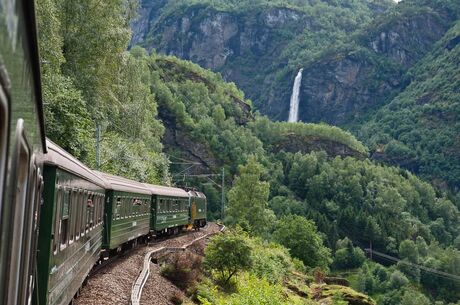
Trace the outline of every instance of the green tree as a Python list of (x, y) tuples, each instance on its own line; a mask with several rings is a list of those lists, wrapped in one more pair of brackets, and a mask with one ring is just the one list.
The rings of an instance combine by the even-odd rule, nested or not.
[(257, 162), (256, 158), (253, 156), (248, 160), (246, 165), (239, 167), (239, 176), (235, 179), (234, 184), (228, 193), (228, 209), (226, 213), (226, 221), (234, 225), (238, 224), (252, 232), (261, 235), (267, 233), (270, 226), (274, 221), (275, 217), (272, 211), (268, 209), (269, 183), (261, 180), (263, 172), (263, 168), (261, 164)]
[(428, 305), (432, 304), (430, 300), (424, 295), (421, 293), (415, 291), (409, 290), (404, 293), (404, 294), (401, 300), (401, 305)]
[(401, 259), (406, 259), (411, 262), (417, 264), (419, 259), (418, 250), (416, 244), (411, 240), (405, 240), (400, 243), (399, 250), (399, 255)]
[(282, 218), (278, 223), (273, 236), (275, 240), (287, 248), (288, 248), (292, 256), (302, 260), (306, 266), (314, 268), (315, 267), (320, 267), (324, 269), (327, 269), (332, 261), (330, 248), (324, 247), (323, 240), (317, 231), (314, 223), (300, 216), (290, 215)]
[(364, 253), (359, 247), (354, 247), (352, 242), (347, 237), (342, 240), (337, 241), (337, 249), (334, 258), (333, 267), (340, 269), (353, 268), (357, 268), (361, 266), (364, 262), (366, 258)]
[(90, 159), (90, 152), (91, 140), (94, 130), (87, 107), (86, 102), (83, 98), (81, 92), (75, 86), (71, 78), (62, 74), (62, 66), (65, 62), (65, 58), (62, 51), (63, 45), (63, 39), (61, 31), (60, 8), (54, 0), (44, 0), (37, 3), (37, 20), (39, 31), (39, 47), (42, 65), (42, 84), (47, 136), (68, 151), (77, 157), (84, 159)]
[(209, 269), (217, 271), (226, 285), (229, 281), (237, 272), (250, 268), (252, 264), (251, 255), (251, 248), (247, 242), (246, 238), (244, 237), (244, 233), (240, 230), (232, 232), (227, 232), (223, 234), (220, 234), (212, 238), (205, 251), (204, 265)]

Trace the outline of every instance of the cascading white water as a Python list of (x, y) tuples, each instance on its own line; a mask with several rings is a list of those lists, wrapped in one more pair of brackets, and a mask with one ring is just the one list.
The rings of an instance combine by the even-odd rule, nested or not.
[(303, 69), (300, 69), (295, 79), (292, 93), (290, 101), (290, 108), (288, 122), (297, 122), (298, 120), (299, 100), (300, 87), (302, 79), (302, 75)]

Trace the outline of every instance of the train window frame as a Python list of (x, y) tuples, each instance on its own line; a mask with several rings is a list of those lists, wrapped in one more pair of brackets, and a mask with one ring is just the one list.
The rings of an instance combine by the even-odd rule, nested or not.
[(8, 129), (10, 123), (9, 118), (9, 103), (5, 93), (1, 85), (0, 87), (0, 212), (2, 209), (3, 201), (4, 187), (6, 176), (7, 162), (9, 135)]
[[(70, 212), (70, 193), (69, 195), (70, 190), (68, 187), (64, 187), (63, 190), (61, 200), (60, 213), (60, 217), (59, 226), (60, 224), (59, 233), (60, 237), (59, 240), (59, 245), (60, 251), (62, 251), (68, 246), (69, 240), (69, 235), (70, 217), (71, 219)], [(65, 208), (67, 205), (67, 214), (63, 213), (65, 212)]]
[(34, 288), (34, 275), (36, 263), (36, 256), (38, 237), (38, 230), (40, 215), (40, 209), (42, 202), (42, 195), (44, 183), (43, 182), (43, 177), (40, 168), (37, 163), (37, 159), (35, 155), (32, 155), (31, 160), (31, 176), (29, 194), (33, 203), (30, 207), (29, 215), (30, 227), (29, 233), (32, 234), (27, 236), (27, 240), (29, 240), (28, 247), (23, 253), (28, 253), (27, 264), (24, 268), (23, 274), (25, 273), (26, 278), (24, 290), (20, 304), (26, 304), (31, 296)]
[(92, 212), (91, 207), (89, 203), (89, 200), (91, 200), (91, 204), (93, 204), (92, 201), (92, 192), (90, 191), (89, 190), (86, 197), (85, 195), (84, 209), (85, 207), (85, 232), (88, 233), (91, 231), (91, 222)]
[(30, 164), (33, 154), (26, 135), (23, 119), (18, 119), (16, 123), (12, 157), (8, 166), (11, 174), (11, 182), (9, 186), (12, 198), (8, 206), (2, 206), (2, 218), (6, 217), (10, 220), (5, 228), (9, 238), (5, 240), (7, 250), (6, 253), (8, 264), (5, 269), (6, 273), (1, 285), (5, 287), (5, 300), (15, 300), (20, 292), (18, 285), (21, 278), (21, 265), (22, 261), (21, 252), (23, 249), (23, 243), (25, 219), (28, 208), (28, 200), (29, 196), (31, 168)]
[(122, 201), (121, 196), (117, 196), (116, 199), (115, 206), (114, 204), (115, 211), (114, 220), (118, 219), (120, 218), (120, 214), (122, 206)]
[(76, 201), (75, 208), (76, 212), (75, 213), (75, 222), (74, 227), (75, 241), (79, 240), (80, 238), (80, 220), (81, 216), (80, 209), (80, 205), (82, 194), (82, 189), (78, 189), (76, 192), (76, 198), (75, 203)]
[(93, 197), (94, 203), (93, 221), (93, 227), (96, 228), (97, 226), (98, 212), (99, 198), (98, 200), (99, 196), (97, 193), (94, 193), (94, 199)]
[(80, 232), (82, 237), (84, 237), (86, 234), (86, 199), (88, 195), (88, 191), (87, 190), (83, 190), (80, 207), (82, 214), (81, 214), (82, 216), (80, 220)]
[(104, 201), (104, 197), (101, 193), (99, 196), (99, 205), (98, 210), (99, 208), (98, 219), (98, 225), (101, 225), (103, 217), (103, 209)]
[(73, 221), (72, 223), (71, 230), (73, 231), (74, 241), (78, 240), (78, 235), (76, 231), (76, 225), (78, 221), (78, 205), (79, 197), (78, 199), (79, 190), (78, 188), (74, 188), (72, 193), (73, 203), (73, 218), (72, 216)]
[(74, 210), (75, 208), (74, 199), (75, 189), (71, 187), (69, 196), (70, 204), (70, 212), (69, 231), (69, 245), (73, 243), (75, 238), (74, 230), (75, 214)]
[(60, 207), (62, 199), (61, 197), (62, 191), (62, 186), (58, 184), (55, 190), (55, 208), (54, 217), (55, 215), (54, 223), (54, 227), (53, 248), (53, 254), (56, 255), (59, 253), (60, 247), (60, 217)]

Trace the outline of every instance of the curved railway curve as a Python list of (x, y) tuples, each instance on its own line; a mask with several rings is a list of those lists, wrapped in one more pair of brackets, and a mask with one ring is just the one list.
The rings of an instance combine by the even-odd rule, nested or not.
[[(142, 246), (117, 259), (99, 271), (94, 274), (88, 279), (86, 284), (81, 290), (78, 297), (74, 301), (74, 305), (122, 305), (131, 304), (131, 298), (134, 285), (143, 270), (146, 256), (149, 253), (154, 253), (163, 249), (180, 249), (208, 236), (216, 233), (220, 231), (221, 227), (213, 223), (208, 223), (208, 225), (199, 231), (192, 231), (182, 235), (167, 239), (155, 241), (147, 246)], [(150, 274), (148, 281), (153, 281), (161, 283), (161, 290), (149, 292), (149, 296), (154, 296), (151, 303), (143, 301), (142, 304), (170, 304), (169, 299), (174, 293), (181, 293), (181, 291), (171, 283), (159, 275), (160, 268), (155, 268)], [(141, 295), (139, 292), (139, 301)]]

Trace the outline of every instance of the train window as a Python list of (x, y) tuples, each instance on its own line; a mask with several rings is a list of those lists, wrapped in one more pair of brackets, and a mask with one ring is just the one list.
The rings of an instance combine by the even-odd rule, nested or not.
[(120, 218), (123, 218), (121, 219), (125, 218), (126, 214), (126, 200), (127, 199), (123, 198), (122, 197), (121, 204)]
[(61, 218), (60, 214), (61, 210), (62, 194), (62, 187), (58, 185), (57, 186), (55, 196), (55, 216), (54, 227), (53, 250), (54, 254), (57, 254), (58, 250), (59, 231), (60, 227), (60, 218)]
[(82, 194), (80, 205), (81, 216), (80, 223), (80, 235), (83, 236), (85, 235), (86, 219), (87, 215), (86, 214), (86, 202), (88, 195), (88, 193), (85, 189)]
[(76, 211), (77, 217), (75, 225), (75, 231), (76, 239), (79, 239), (81, 234), (81, 228), (80, 230), (81, 225), (81, 221), (82, 215), (81, 209), (83, 194), (83, 190), (80, 189), (77, 195), (76, 204)]
[(60, 240), (60, 250), (64, 249), (67, 245), (68, 241), (69, 228), (70, 204), (70, 190), (64, 189), (64, 191), (61, 197), (62, 198), (61, 205), (60, 230), (59, 228)]
[(89, 193), (86, 199), (86, 206), (85, 204), (86, 212), (86, 224), (85, 228), (87, 233), (92, 227), (93, 225), (93, 219), (92, 221), (93, 213), (93, 207), (94, 205), (93, 201), (93, 197), (92, 193)]
[(95, 213), (94, 222), (96, 227), (98, 226), (99, 222), (99, 217), (100, 209), (99, 209), (101, 202), (101, 198), (99, 194), (98, 193), (95, 197), (95, 207), (94, 209)]
[(119, 197), (117, 197), (115, 207), (114, 215), (114, 219), (118, 219), (120, 217), (121, 207), (122, 209), (121, 205), (122, 204), (121, 202), (121, 198)]
[(73, 217), (73, 222), (72, 229), (74, 233), (75, 239), (76, 240), (80, 239), (79, 238), (79, 232), (78, 228), (79, 220), (79, 214), (80, 190), (75, 190), (73, 194), (73, 214), (74, 212), (72, 219)]
[(97, 227), (99, 223), (99, 212), (100, 200), (100, 196), (101, 195), (97, 194), (95, 196), (95, 205), (94, 209), (95, 213), (94, 219), (95, 227)]
[(75, 213), (75, 206), (76, 208), (75, 199), (75, 195), (76, 191), (73, 189), (69, 191), (70, 209), (70, 215), (69, 234), (69, 243), (72, 243), (74, 239), (74, 233)]
[(95, 221), (96, 217), (96, 205), (97, 201), (95, 193), (92, 197), (93, 203), (93, 204), (91, 208), (91, 222), (90, 224), (91, 228), (94, 228), (96, 223)]
[(99, 223), (102, 224), (104, 215), (104, 208), (105, 196), (103, 195), (101, 195), (100, 199), (100, 203), (99, 210), (100, 208), (99, 219)]
[(101, 224), (102, 224), (103, 215), (104, 207), (103, 209), (104, 205), (104, 199), (105, 199), (104, 195), (101, 195), (100, 198), (99, 210), (99, 214), (98, 223)]
[(131, 217), (132, 211), (132, 207), (131, 202), (132, 198), (126, 198), (125, 202), (126, 212), (126, 217)]

